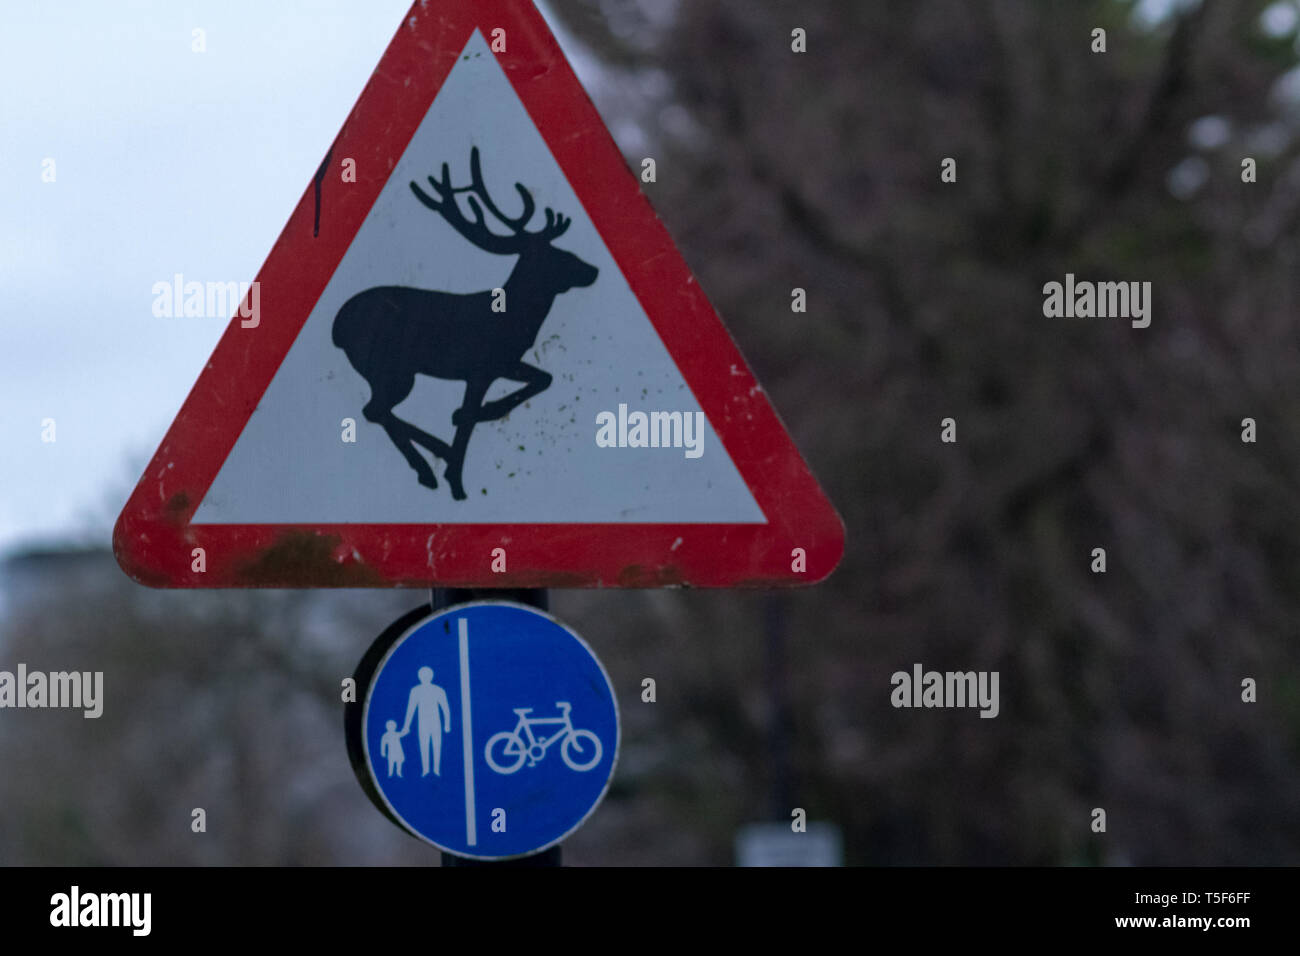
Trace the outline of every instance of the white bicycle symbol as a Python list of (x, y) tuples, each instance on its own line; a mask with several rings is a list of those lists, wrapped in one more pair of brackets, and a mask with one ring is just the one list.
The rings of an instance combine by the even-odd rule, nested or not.
[[(570, 717), (571, 703), (555, 702), (563, 716), (548, 718), (529, 718), (532, 708), (514, 708), (513, 712), (518, 715), (519, 721), (515, 729), (494, 734), (487, 742), (484, 755), (489, 767), (501, 774), (512, 774), (522, 767), (526, 758), (530, 767), (540, 762), (551, 745), (562, 738), (561, 756), (567, 767), (579, 772), (591, 770), (599, 763), (602, 755), (602, 745), (596, 734), (588, 730), (573, 728)], [(561, 728), (553, 734), (539, 739), (533, 734), (532, 727), (543, 724), (562, 724)]]

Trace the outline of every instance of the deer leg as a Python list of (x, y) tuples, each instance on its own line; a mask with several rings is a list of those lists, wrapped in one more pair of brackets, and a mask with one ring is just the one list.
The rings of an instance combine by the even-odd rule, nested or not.
[(410, 439), (428, 449), (432, 454), (446, 462), (452, 454), (452, 447), (445, 442), (411, 424), (393, 416), (394, 420), (409, 431)]
[(460, 410), (452, 415), (454, 421), (459, 412), (467, 412), (467, 415), (460, 415), (460, 420), (456, 426), (456, 431), (447, 461), (448, 465), (445, 476), (451, 487), (454, 500), (463, 500), (467, 497), (462, 484), (462, 475), (464, 460), (470, 435), (475, 425), (482, 400), (492, 380), (467, 381), (464, 400)]
[(447, 460), (452, 452), (450, 446), (399, 418), (392, 412), (392, 407), (406, 398), (412, 388), (414, 375), (403, 381), (382, 382), (378, 387), (372, 384), (372, 398), (363, 408), (363, 414), (367, 420), (381, 425), (397, 448), (416, 472), (419, 483), (435, 490), (438, 486), (434, 472), (413, 445), (418, 443), (440, 458)]
[(474, 421), (489, 421), (502, 418), (525, 401), (548, 388), (554, 379), (550, 373), (519, 361), (507, 372), (499, 377), (526, 383), (524, 387), (499, 399), (484, 404), (472, 411), (467, 403), (453, 415), (453, 424), (459, 425), (465, 418), (466, 413), (471, 411), (474, 415)]
[(415, 444), (421, 444), (436, 456), (450, 463), (453, 452), (451, 447), (444, 442), (399, 418), (390, 412), (380, 423), (411, 466), (416, 471), (419, 483), (433, 489), (438, 487), (435, 475), (428, 463), (415, 448)]
[(420, 484), (433, 489), (439, 487), (435, 476), (427, 461), (415, 449), (410, 431), (413, 427), (390, 414), (380, 422), (394, 444), (416, 472)]

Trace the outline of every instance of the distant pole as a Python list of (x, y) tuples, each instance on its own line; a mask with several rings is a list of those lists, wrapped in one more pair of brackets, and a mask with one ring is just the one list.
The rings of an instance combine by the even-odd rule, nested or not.
[(782, 596), (777, 593), (770, 593), (764, 603), (764, 616), (766, 643), (767, 679), (769, 690), (769, 734), (772, 810), (774, 820), (788, 819), (792, 809), (792, 784), (789, 760), (791, 728), (788, 675), (785, 659), (785, 607)]
[[(544, 611), (549, 610), (549, 597), (547, 589), (484, 589), (432, 588), (430, 592), (431, 611), (435, 612), (456, 605), (481, 600), (508, 600)], [(447, 867), (562, 867), (562, 847), (558, 844), (543, 852), (504, 861), (490, 861), (471, 859), (443, 851), (441, 855), (441, 866)]]

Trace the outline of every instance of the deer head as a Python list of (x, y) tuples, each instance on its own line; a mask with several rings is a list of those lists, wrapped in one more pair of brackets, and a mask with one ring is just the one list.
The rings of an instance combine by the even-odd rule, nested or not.
[[(551, 244), (568, 230), (571, 220), (547, 207), (545, 211), (545, 227), (529, 233), (525, 228), (534, 215), (536, 203), (529, 191), (519, 182), (515, 185), (523, 202), (523, 213), (517, 217), (508, 217), (494, 203), (483, 181), (478, 148), (471, 150), (471, 186), (452, 187), (448, 163), (442, 163), (441, 178), (426, 177), (437, 198), (426, 193), (414, 182), (410, 184), (412, 191), (422, 204), (436, 212), (463, 237), (477, 247), (492, 254), (521, 256), (515, 274), (523, 273), (530, 285), (542, 285), (553, 295), (572, 288), (589, 286), (595, 282), (599, 270), (571, 253), (556, 248)], [(491, 232), (485, 221), (484, 209), (509, 230), (509, 236)], [(468, 204), (474, 216), (473, 222), (465, 217), (455, 198), (458, 193), (469, 193)]]

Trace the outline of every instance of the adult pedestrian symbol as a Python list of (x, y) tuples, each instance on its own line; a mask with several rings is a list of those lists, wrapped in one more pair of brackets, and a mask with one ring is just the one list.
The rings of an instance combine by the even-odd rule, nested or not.
[(447, 852), (476, 859), (504, 859), (542, 851), (561, 841), (585, 820), (606, 793), (616, 761), (619, 739), (618, 712), (611, 684), (596, 656), (579, 636), (544, 612), (509, 602), (477, 602), (447, 608), (410, 626), (383, 654), (364, 694), (361, 726), (364, 769), (385, 810), (408, 831)]
[(419, 683), (411, 689), (403, 728), (400, 733), (390, 726), (389, 731), (396, 734), (396, 740), (386, 735), (386, 740), (395, 744), (398, 750), (398, 764), (402, 763), (401, 750), (401, 738), (410, 732), (412, 716), (418, 717), (419, 744), (423, 776), (428, 776), (430, 768), (430, 750), (433, 756), (433, 773), (438, 776), (442, 739), (442, 734), (450, 731), (450, 716), (445, 690), (432, 683), (434, 671), (428, 667), (421, 667), (418, 672)]
[[(421, 0), (413, 5), (302, 197), (256, 278), (256, 315), (240, 306), (118, 520), (113, 550), (124, 569), (140, 583), (169, 587), (764, 587), (810, 585), (829, 574), (843, 554), (843, 527), (539, 15), (529, 0)], [(394, 750), (415, 754), (421, 735), (398, 715)], [(523, 724), (520, 735), (559, 734), (563, 726)], [(529, 717), (561, 720), (554, 700)], [(544, 748), (560, 755), (575, 732)]]

